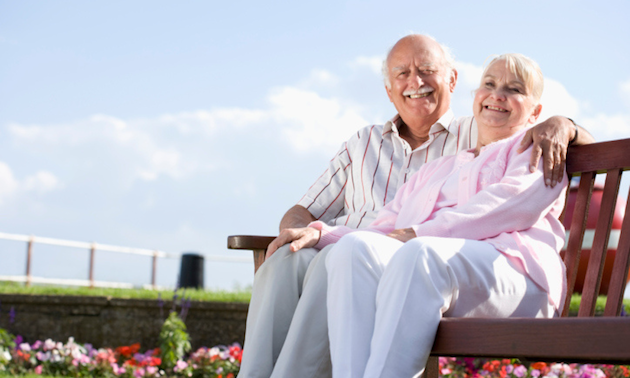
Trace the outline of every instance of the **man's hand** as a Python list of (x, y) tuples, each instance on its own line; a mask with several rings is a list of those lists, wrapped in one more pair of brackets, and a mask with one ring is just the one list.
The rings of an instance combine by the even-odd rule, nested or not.
[(408, 241), (416, 237), (418, 237), (417, 236), (415, 232), (412, 228), (406, 228), (404, 229), (397, 229), (393, 231), (386, 236), (388, 236), (403, 242), (403, 243)]
[(557, 183), (561, 181), (565, 172), (565, 164), (568, 145), (575, 135), (575, 125), (567, 118), (559, 116), (554, 116), (528, 130), (525, 135), (518, 150), (521, 153), (533, 144), (533, 148), (530, 163), (530, 171), (534, 172), (538, 167), (541, 154), (543, 158), (543, 168), (545, 183), (548, 186), (554, 187)]
[(268, 246), (265, 259), (267, 259), (280, 247), (290, 242), (290, 251), (295, 252), (303, 248), (307, 248), (315, 246), (319, 240), (321, 235), (321, 231), (311, 227), (305, 227), (301, 228), (288, 228), (281, 231), (277, 238), (274, 239)]

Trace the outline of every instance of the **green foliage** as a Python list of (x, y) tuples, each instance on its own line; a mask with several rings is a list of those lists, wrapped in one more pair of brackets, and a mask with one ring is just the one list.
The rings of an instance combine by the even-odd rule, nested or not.
[[(581, 294), (574, 294), (571, 298), (571, 304), (570, 302), (569, 312), (570, 316), (576, 316), (578, 312), (581, 299)], [(595, 314), (599, 315), (603, 314), (605, 308), (606, 300), (606, 296), (599, 296), (597, 299), (595, 309)], [(630, 315), (630, 299), (624, 299), (623, 303), (626, 313)]]
[[(156, 290), (142, 289), (98, 288), (76, 287), (66, 287), (46, 285), (34, 285), (27, 287), (22, 284), (11, 282), (4, 282), (0, 281), (0, 294), (18, 294), (41, 295), (62, 295), (85, 296), (100, 296), (127, 299), (158, 299), (158, 294), (162, 294), (162, 300), (168, 301), (172, 299), (174, 292), (170, 291), (161, 292)], [(240, 289), (238, 288), (232, 291), (190, 289), (186, 289), (186, 296), (195, 301), (239, 302), (248, 303), (251, 297), (251, 289)], [(182, 289), (176, 293), (181, 296)]]
[(15, 346), (15, 341), (14, 343), (15, 336), (11, 334), (7, 331), (1, 328), (0, 329), (0, 349), (4, 348), (5, 349), (13, 349)]
[(180, 318), (176, 312), (171, 312), (163, 325), (159, 337), (162, 362), (161, 367), (166, 370), (175, 367), (178, 360), (182, 359), (185, 354), (191, 350), (191, 346), (185, 324)]

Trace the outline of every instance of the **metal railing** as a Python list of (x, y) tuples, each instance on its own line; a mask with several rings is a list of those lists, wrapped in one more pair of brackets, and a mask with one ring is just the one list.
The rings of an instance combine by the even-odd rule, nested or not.
[[(151, 285), (143, 285), (144, 288), (159, 289), (156, 283), (157, 279), (157, 266), (158, 258), (180, 259), (182, 254), (174, 254), (156, 250), (118, 246), (97, 243), (95, 242), (81, 242), (28, 235), (12, 234), (0, 232), (0, 239), (16, 241), (22, 241), (27, 243), (26, 258), (26, 274), (23, 276), (0, 276), (0, 281), (7, 281), (24, 282), (28, 287), (33, 283), (56, 284), (64, 285), (98, 287), (127, 288), (134, 288), (133, 284), (117, 282), (97, 281), (94, 278), (94, 268), (96, 250), (147, 256), (152, 257), (151, 272)], [(59, 279), (53, 278), (33, 277), (31, 273), (33, 247), (35, 243), (83, 249), (89, 250), (89, 267), (88, 280), (72, 279)], [(243, 257), (211, 256), (203, 256), (206, 260), (222, 262), (252, 263), (251, 258)]]

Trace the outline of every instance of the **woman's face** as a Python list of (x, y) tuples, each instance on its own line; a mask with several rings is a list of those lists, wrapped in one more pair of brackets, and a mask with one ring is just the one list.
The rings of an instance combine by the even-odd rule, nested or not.
[(533, 97), (530, 90), (522, 79), (510, 71), (503, 60), (499, 60), (489, 66), (474, 97), (473, 112), (479, 126), (489, 128), (497, 137), (504, 138), (512, 135), (523, 128), (529, 123), (534, 123), (538, 117), (541, 107)]

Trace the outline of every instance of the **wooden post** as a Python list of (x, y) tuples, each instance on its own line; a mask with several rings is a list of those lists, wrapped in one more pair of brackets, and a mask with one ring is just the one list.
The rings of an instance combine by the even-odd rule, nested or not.
[(153, 290), (156, 290), (157, 286), (156, 285), (157, 262), (158, 255), (158, 251), (154, 251), (152, 259), (152, 269), (151, 282)]
[(94, 263), (95, 253), (96, 243), (92, 243), (90, 251), (89, 268), (89, 274), (90, 288), (93, 289), (94, 287)]
[(31, 235), (27, 244), (27, 252), (26, 273), (26, 280), (25, 284), (28, 288), (31, 284), (31, 271), (32, 253), (32, 249), (34, 241), (34, 237), (35, 236)]

